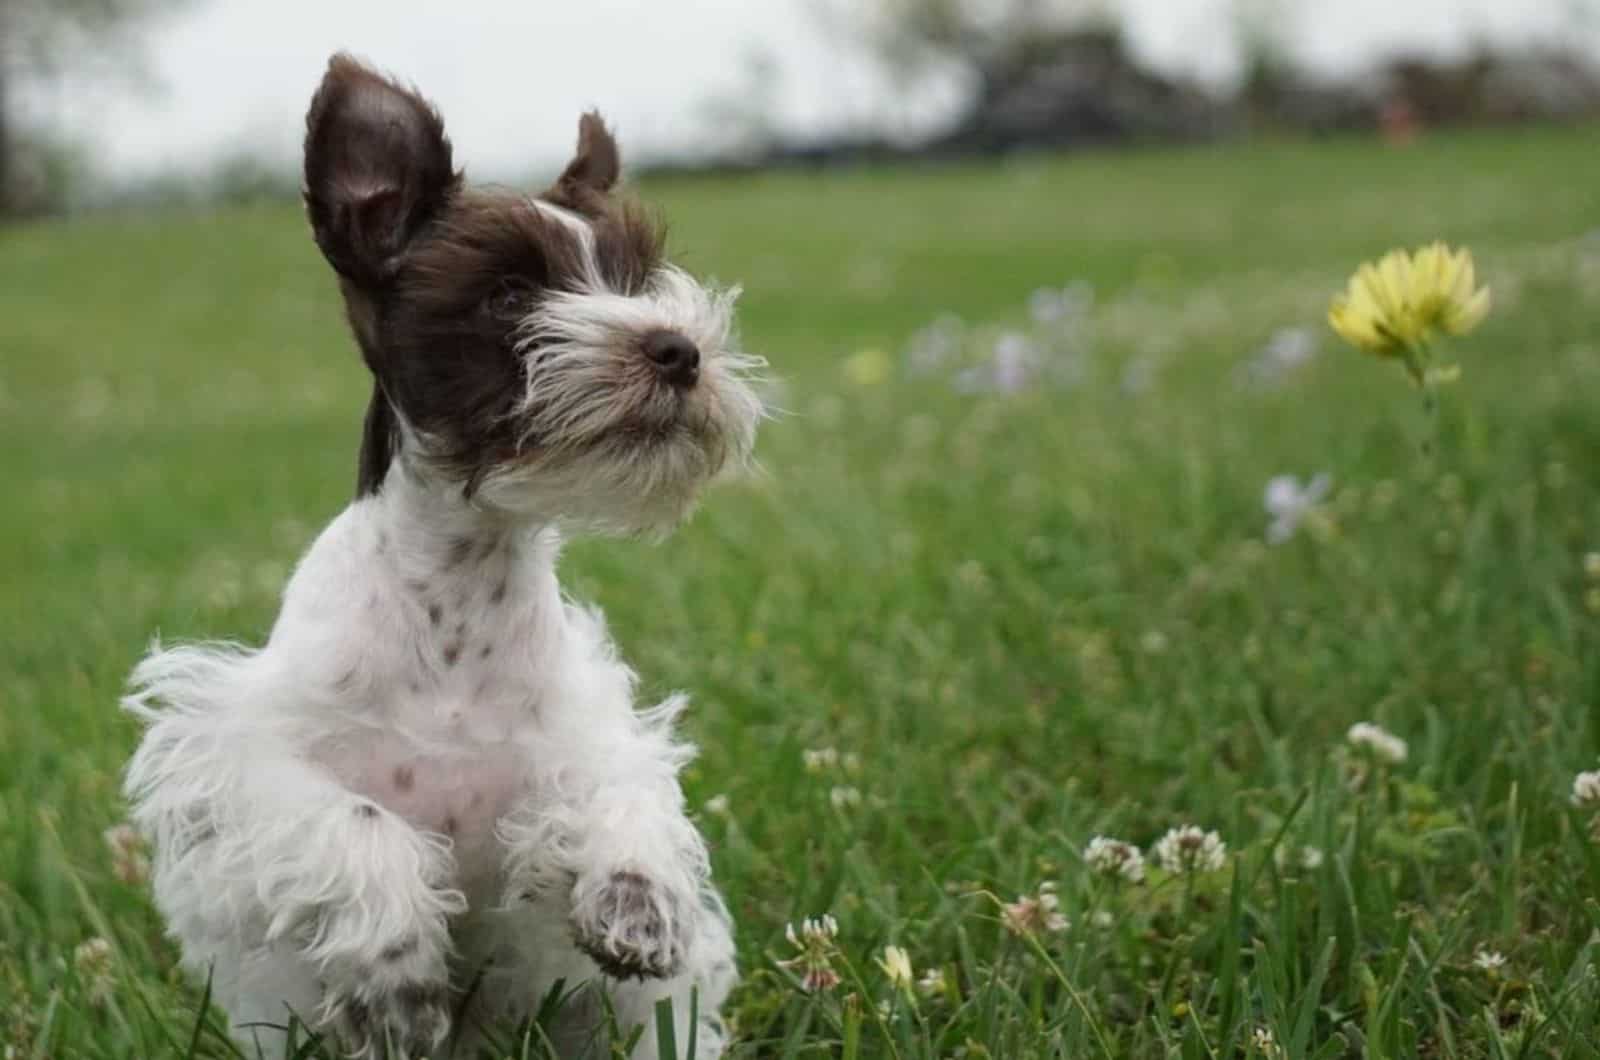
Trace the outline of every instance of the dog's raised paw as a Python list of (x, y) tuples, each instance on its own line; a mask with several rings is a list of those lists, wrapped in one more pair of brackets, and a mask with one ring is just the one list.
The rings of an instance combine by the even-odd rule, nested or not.
[(677, 899), (672, 892), (637, 871), (616, 871), (596, 888), (586, 891), (580, 886), (571, 918), (574, 941), (607, 975), (616, 978), (669, 978), (682, 969), (686, 956), (692, 906)]
[(369, 1060), (425, 1060), (446, 1040), (450, 1024), (450, 1002), (448, 986), (441, 982), (407, 981), (377, 988), (365, 983), (347, 991), (329, 989), (323, 1000), (324, 1025), (347, 1056)]

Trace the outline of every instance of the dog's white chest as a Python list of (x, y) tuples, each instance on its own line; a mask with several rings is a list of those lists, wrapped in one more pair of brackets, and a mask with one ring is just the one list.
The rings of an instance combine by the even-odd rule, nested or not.
[(331, 741), (318, 749), (317, 756), (349, 789), (363, 794), (422, 830), (441, 836), (450, 841), (458, 872), (457, 885), (477, 898), (495, 885), (501, 867), (495, 825), (528, 789), (526, 754), (512, 742), (484, 743), (469, 739), (455, 745), (436, 738), (419, 741), (397, 732), (366, 732)]
[(492, 576), (445, 581), (418, 595), (408, 588), (398, 589), (389, 607), (414, 619), (398, 631), (372, 637), (358, 649), (368, 681), (352, 695), (359, 701), (351, 725), (331, 733), (314, 749), (314, 756), (347, 787), (406, 819), (414, 827), (449, 840), (457, 870), (456, 884), (476, 903), (494, 896), (503, 862), (495, 826), (528, 792), (539, 693), (518, 656), (526, 649), (528, 631), (522, 622), (510, 618), (515, 599), (500, 600), (505, 571), (489, 571)]

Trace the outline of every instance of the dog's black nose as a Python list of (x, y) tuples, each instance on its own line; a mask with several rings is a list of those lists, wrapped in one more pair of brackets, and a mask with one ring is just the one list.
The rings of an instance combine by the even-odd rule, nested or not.
[(660, 330), (651, 333), (645, 337), (643, 344), (644, 353), (656, 366), (663, 379), (674, 386), (683, 387), (692, 387), (699, 377), (700, 352), (694, 343), (684, 335), (674, 331)]

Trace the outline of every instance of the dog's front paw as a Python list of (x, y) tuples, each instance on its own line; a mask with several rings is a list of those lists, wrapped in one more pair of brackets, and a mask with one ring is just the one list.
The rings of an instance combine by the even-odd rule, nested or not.
[(450, 1024), (450, 995), (444, 980), (389, 983), (352, 983), (344, 987), (329, 987), (323, 996), (323, 1024), (348, 1056), (370, 1060), (425, 1060), (446, 1040)]
[[(439, 926), (414, 925), (404, 932), (378, 939), (365, 932), (362, 944), (331, 954), (325, 964), (321, 1010), (322, 1028), (347, 1055), (365, 1060), (421, 1060), (432, 1055), (448, 1036), (452, 1003), (447, 958), (448, 942)], [(341, 931), (354, 938), (353, 926), (335, 922), (324, 925), (324, 931)]]
[(695, 903), (683, 901), (666, 887), (637, 871), (621, 870), (587, 886), (583, 880), (575, 890), (571, 924), (575, 943), (611, 978), (668, 978), (678, 973), (686, 959)]

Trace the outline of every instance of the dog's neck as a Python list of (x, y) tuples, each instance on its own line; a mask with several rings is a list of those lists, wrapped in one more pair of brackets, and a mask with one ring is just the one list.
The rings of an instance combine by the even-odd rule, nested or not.
[(553, 527), (530, 518), (479, 507), (467, 496), (460, 483), (439, 474), (419, 462), (402, 456), (393, 462), (374, 501), (379, 507), (379, 550), (390, 550), (397, 571), (413, 588), (501, 580), (530, 566), (552, 575), (560, 540)]

